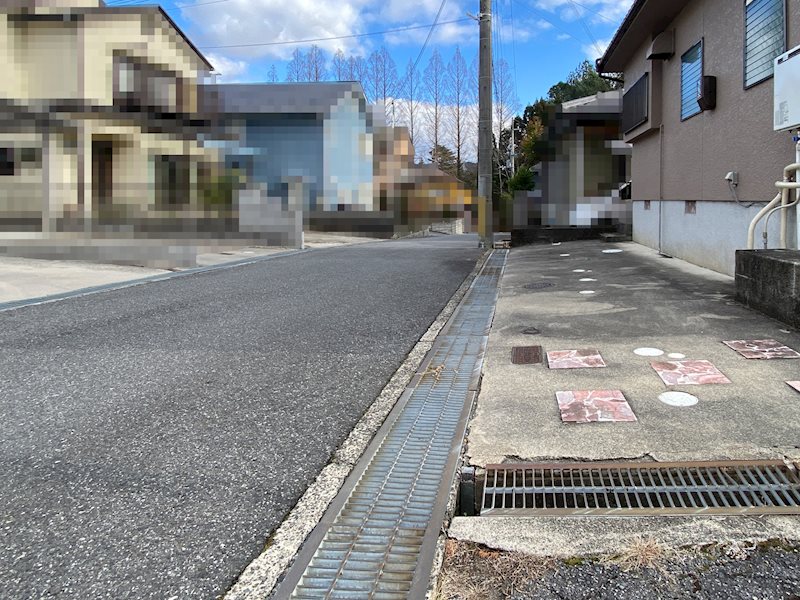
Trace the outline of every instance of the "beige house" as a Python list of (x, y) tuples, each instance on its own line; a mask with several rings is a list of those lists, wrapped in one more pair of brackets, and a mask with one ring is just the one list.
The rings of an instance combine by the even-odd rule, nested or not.
[[(633, 239), (668, 254), (732, 276), (736, 250), (746, 247), (748, 225), (756, 213), (776, 195), (775, 181), (781, 179), (783, 167), (794, 162), (795, 145), (788, 133), (773, 132), (773, 59), (800, 43), (800, 5), (794, 0), (636, 0), (597, 66), (600, 72), (624, 78), (623, 121), (624, 141), (633, 144), (632, 169)], [(789, 239), (795, 248), (797, 237), (793, 211)], [(770, 238), (778, 240), (777, 218), (772, 219)]]
[(217, 155), (200, 144), (203, 123), (198, 118), (198, 85), (213, 68), (160, 7), (106, 7), (101, 0), (5, 0), (0, 7), (0, 52), (4, 59), (0, 67), (0, 231), (50, 236), (62, 231), (87, 231), (96, 234), (158, 230), (177, 217), (204, 215), (197, 182), (212, 173)]

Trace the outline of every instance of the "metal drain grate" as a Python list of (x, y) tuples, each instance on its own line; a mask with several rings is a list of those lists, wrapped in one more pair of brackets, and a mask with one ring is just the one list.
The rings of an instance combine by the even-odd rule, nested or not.
[(436, 340), (433, 347), (395, 408), (309, 538), (275, 594), (276, 598), (404, 600), (424, 597), (429, 584), (430, 571), (469, 414), (477, 391), (486, 344), (494, 313), (498, 289), (508, 251), (498, 249), (492, 253), (462, 301)]
[(551, 282), (544, 281), (537, 282), (531, 283), (524, 285), (524, 289), (531, 290), (539, 290), (549, 288), (554, 286), (555, 284)]
[(795, 465), (776, 461), (729, 461), (725, 462), (641, 463), (508, 464), (487, 466), (481, 516), (601, 515), (624, 516), (669, 516), (711, 514), (731, 515), (800, 514), (800, 479)]
[(512, 348), (512, 364), (535, 364), (542, 363), (542, 346), (516, 346)]

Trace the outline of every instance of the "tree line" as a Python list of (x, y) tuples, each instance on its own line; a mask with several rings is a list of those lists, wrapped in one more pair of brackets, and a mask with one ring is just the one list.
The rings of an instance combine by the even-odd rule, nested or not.
[(618, 83), (601, 77), (589, 60), (582, 62), (569, 74), (565, 80), (557, 83), (550, 88), (546, 97), (538, 99), (524, 108), (522, 114), (514, 117), (509, 128), (501, 132), (501, 141), (498, 147), (501, 154), (500, 162), (506, 164), (510, 161), (511, 151), (510, 142), (512, 127), (517, 143), (514, 150), (516, 167), (514, 177), (509, 177), (507, 189), (511, 194), (517, 190), (533, 189), (533, 176), (530, 168), (542, 161), (546, 152), (546, 131), (551, 117), (559, 104), (603, 92), (607, 92), (618, 88)]
[[(478, 56), (466, 58), (458, 45), (449, 61), (445, 61), (438, 49), (433, 50), (424, 67), (410, 59), (402, 70), (384, 45), (365, 56), (347, 55), (340, 48), (331, 56), (315, 45), (307, 49), (295, 48), (286, 68), (285, 82), (357, 81), (361, 84), (368, 102), (384, 104), (388, 124), (407, 127), (419, 161), (426, 160), (472, 187), (477, 189), (477, 130)], [(534, 183), (531, 168), (543, 159), (548, 122), (557, 106), (564, 102), (615, 89), (617, 83), (601, 78), (590, 61), (583, 61), (563, 80), (550, 87), (546, 96), (526, 105), (521, 112), (512, 71), (508, 63), (502, 59), (495, 61), (493, 82), (494, 198), (500, 204), (518, 190), (533, 189)], [(267, 79), (273, 83), (279, 80), (276, 66), (271, 65)]]
[[(423, 156), (449, 173), (471, 185), (476, 185), (472, 166), (477, 150), (477, 116), (478, 64), (476, 55), (467, 59), (458, 45), (449, 61), (445, 61), (438, 49), (434, 49), (423, 68), (410, 59), (401, 69), (384, 45), (365, 56), (347, 55), (340, 48), (330, 57), (315, 44), (306, 50), (299, 48), (294, 50), (286, 68), (285, 82), (357, 81), (361, 84), (369, 103), (383, 103), (388, 124), (406, 126), (416, 149), (430, 148)], [(503, 59), (495, 65), (495, 118), (497, 129), (496, 139), (500, 139), (502, 130), (510, 125), (512, 116), (518, 107), (511, 70)], [(273, 64), (268, 71), (268, 81), (278, 82), (278, 70)]]

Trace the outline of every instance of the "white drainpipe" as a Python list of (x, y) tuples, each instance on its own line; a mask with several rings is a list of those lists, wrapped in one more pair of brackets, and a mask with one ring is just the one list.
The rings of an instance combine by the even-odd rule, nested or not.
[[(778, 210), (782, 211), (780, 234), (780, 246), (786, 249), (788, 220), (787, 215), (787, 209), (798, 204), (800, 200), (800, 130), (794, 137), (796, 154), (794, 163), (785, 167), (783, 179), (775, 184), (780, 190), (776, 197), (758, 212), (751, 222), (748, 231), (748, 249), (755, 249), (755, 230), (759, 221), (766, 216), (765, 228), (763, 234), (764, 249), (768, 248), (768, 226), (771, 215)], [(795, 200), (789, 203), (789, 193), (792, 189), (796, 191)]]

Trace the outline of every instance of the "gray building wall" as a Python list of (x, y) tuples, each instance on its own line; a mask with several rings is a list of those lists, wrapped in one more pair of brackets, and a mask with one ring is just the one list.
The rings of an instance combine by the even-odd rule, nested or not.
[(238, 132), (241, 145), (247, 149), (241, 160), (250, 164), (250, 174), (256, 183), (266, 187), (271, 196), (287, 197), (287, 185), (301, 184), (304, 209), (314, 211), (371, 211), (374, 205), (372, 120), (359, 83), (350, 82), (323, 82), (286, 84), (227, 84), (208, 87), (205, 92), (223, 121)]
[(323, 189), (323, 129), (322, 120), (312, 116), (297, 118), (285, 115), (256, 115), (248, 117), (243, 128), (245, 146), (257, 150), (252, 160), (252, 177), (255, 182), (266, 186), (269, 194), (273, 196), (286, 196), (289, 182), (301, 178), (303, 182), (305, 208), (314, 209)]
[[(772, 78), (745, 91), (743, 72), (744, 0), (696, 0), (689, 3), (665, 29), (675, 29), (675, 55), (667, 61), (646, 61), (646, 54), (652, 38), (648, 37), (629, 60), (624, 70), (626, 85), (634, 84), (645, 71), (650, 73), (650, 120), (626, 135), (625, 140), (634, 143), (632, 165), (633, 227), (634, 239), (655, 248), (653, 228), (661, 229), (662, 251), (723, 273), (733, 274), (734, 250), (745, 247), (747, 226), (760, 205), (747, 209), (735, 203), (724, 177), (731, 170), (740, 174), (739, 197), (744, 202), (767, 202), (776, 195), (775, 181), (781, 178), (783, 166), (794, 161), (794, 145), (788, 134), (773, 132)], [(715, 110), (703, 112), (685, 121), (680, 118), (680, 87), (681, 54), (703, 39), (703, 74), (717, 77), (717, 105)], [(800, 6), (796, 0), (787, 0), (787, 49), (800, 45)], [(654, 201), (649, 212), (643, 209), (643, 200), (664, 200), (662, 211)], [(686, 200), (697, 201), (695, 214), (686, 214)], [(659, 228), (652, 222), (659, 217), (662, 221)]]

